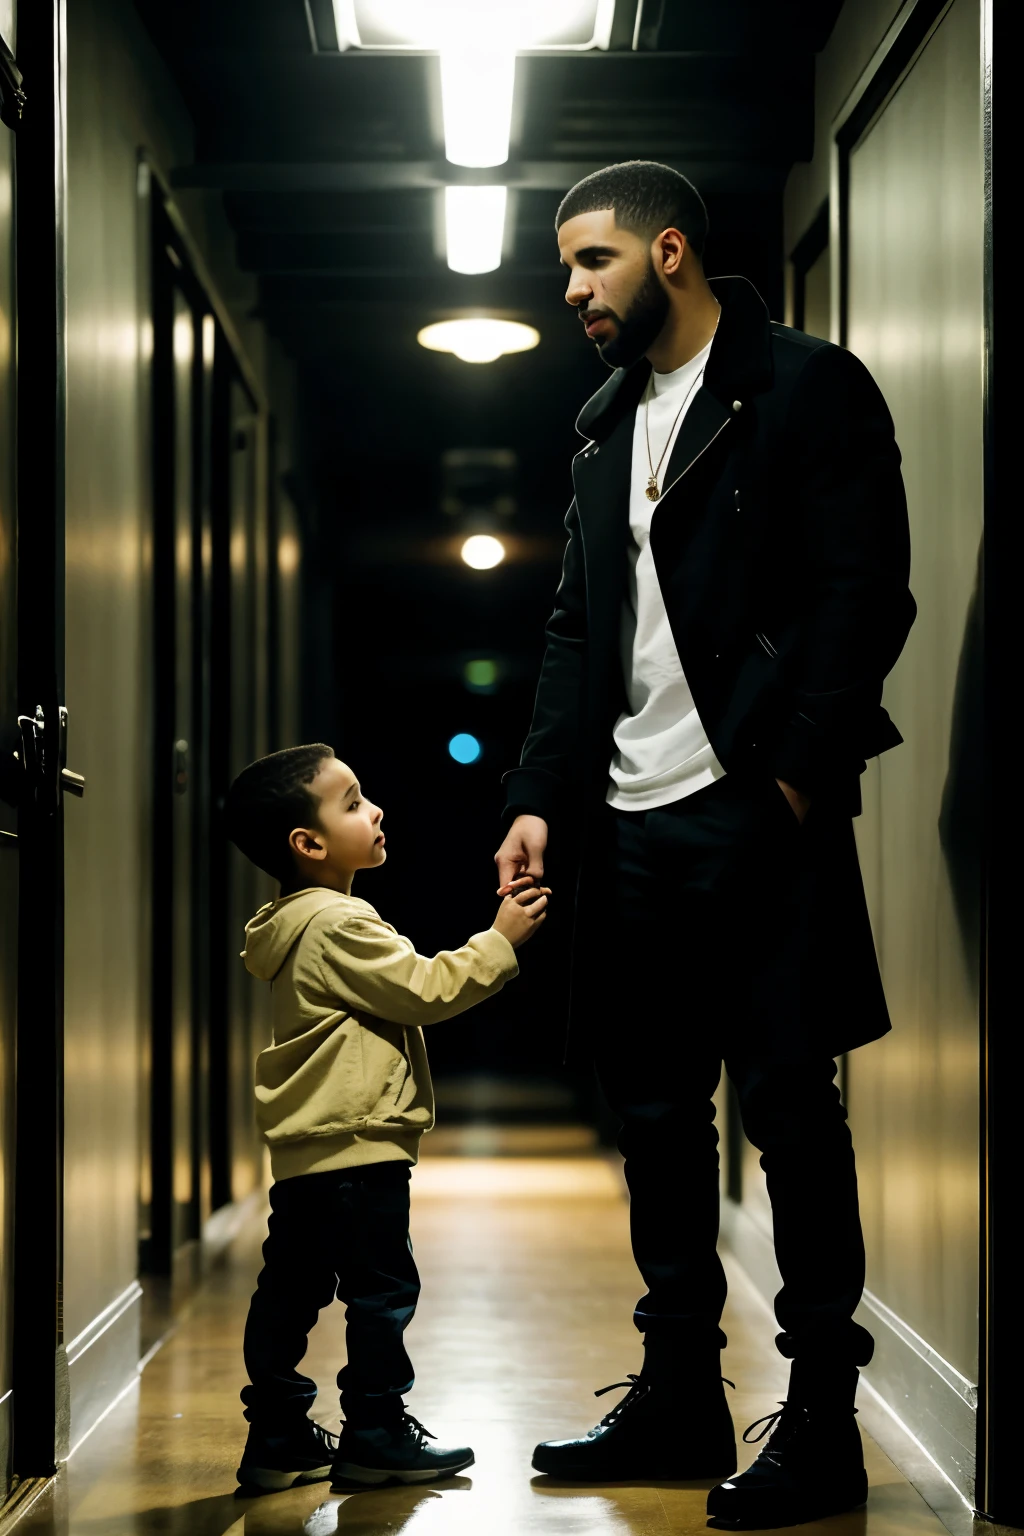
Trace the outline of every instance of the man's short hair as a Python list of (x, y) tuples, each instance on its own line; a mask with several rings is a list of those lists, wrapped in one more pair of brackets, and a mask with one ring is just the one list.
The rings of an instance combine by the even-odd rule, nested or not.
[(649, 241), (668, 227), (679, 229), (698, 258), (702, 257), (708, 231), (708, 215), (703, 200), (694, 185), (681, 173), (658, 162), (635, 160), (612, 165), (587, 176), (570, 189), (560, 203), (556, 216), (556, 231), (568, 220), (584, 213), (613, 209), (616, 223)]
[(293, 871), (288, 839), (291, 831), (300, 826), (316, 826), (320, 801), (309, 789), (323, 761), (335, 756), (332, 748), (323, 742), (286, 748), (260, 758), (241, 771), (229, 788), (225, 803), (225, 824), (228, 837), (250, 861), (278, 881), (288, 880)]

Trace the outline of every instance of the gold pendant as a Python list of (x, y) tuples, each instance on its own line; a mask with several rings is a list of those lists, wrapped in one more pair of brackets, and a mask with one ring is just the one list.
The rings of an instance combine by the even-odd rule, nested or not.
[(656, 477), (652, 475), (649, 479), (646, 489), (646, 495), (649, 500), (654, 501), (658, 500), (660, 496), (660, 491), (657, 482)]

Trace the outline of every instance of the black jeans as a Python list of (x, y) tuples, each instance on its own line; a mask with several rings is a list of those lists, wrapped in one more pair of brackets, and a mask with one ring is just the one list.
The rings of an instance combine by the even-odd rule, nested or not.
[(633, 1253), (648, 1290), (634, 1312), (649, 1353), (725, 1344), (719, 1325), (726, 1294), (725, 1276), (717, 1252), (719, 1221), (718, 1135), (712, 1099), (724, 1065), (736, 1089), (745, 1132), (761, 1154), (773, 1211), (776, 1253), (784, 1284), (776, 1299), (781, 1352), (863, 1365), (871, 1357), (871, 1336), (851, 1320), (864, 1286), (864, 1255), (852, 1143), (831, 1057), (792, 1044), (783, 1015), (799, 998), (799, 947), (790, 941), (802, 922), (799, 866), (804, 832), (775, 782), (730, 776), (680, 802), (643, 813), (609, 812), (604, 887), (610, 906), (600, 973), (612, 1028), (597, 1043), (597, 1067), (606, 1097), (623, 1122), (620, 1140), (631, 1203)]
[(268, 1433), (285, 1433), (305, 1417), (316, 1395), (315, 1384), (296, 1370), (320, 1310), (337, 1297), (346, 1303), (348, 1363), (337, 1376), (346, 1421), (362, 1427), (391, 1423), (403, 1412), (402, 1395), (413, 1385), (413, 1371), (402, 1337), (416, 1307), (420, 1286), (409, 1237), (409, 1164), (386, 1162), (332, 1172), (314, 1173), (277, 1182), (272, 1187), (268, 1237), (263, 1247), (264, 1265), (252, 1298), (244, 1335), (244, 1360), (250, 1383), (241, 1393), (246, 1419)]

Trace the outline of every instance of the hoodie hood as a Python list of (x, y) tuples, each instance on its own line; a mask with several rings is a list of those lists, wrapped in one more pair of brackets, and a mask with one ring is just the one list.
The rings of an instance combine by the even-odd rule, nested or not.
[(325, 909), (336, 906), (351, 912), (373, 912), (366, 902), (336, 891), (316, 887), (300, 891), (263, 906), (245, 927), (246, 943), (241, 955), (249, 972), (258, 979), (270, 981), (277, 975), (291, 950), (312, 920)]

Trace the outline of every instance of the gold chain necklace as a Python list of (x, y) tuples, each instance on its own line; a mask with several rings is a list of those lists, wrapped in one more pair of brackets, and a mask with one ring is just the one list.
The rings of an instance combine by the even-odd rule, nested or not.
[(671, 426), (664, 448), (656, 466), (653, 463), (649, 435), (649, 405), (653, 387), (654, 374), (652, 370), (645, 395), (645, 435), (650, 472), (645, 494), (650, 501), (659, 500), (661, 493), (658, 482), (658, 476), (679, 422), (697, 385), (703, 377), (704, 367), (702, 367), (688, 390)]

